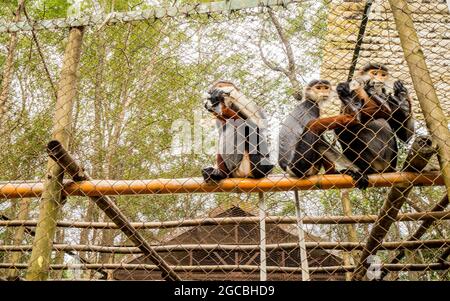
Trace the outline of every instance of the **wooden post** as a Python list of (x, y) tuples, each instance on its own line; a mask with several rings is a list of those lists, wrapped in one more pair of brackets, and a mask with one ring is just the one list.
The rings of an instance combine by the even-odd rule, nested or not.
[[(26, 277), (27, 280), (44, 280), (48, 278), (49, 267), (51, 256), (53, 240), (55, 233), (58, 214), (63, 201), (62, 191), (64, 186), (63, 183), (64, 170), (49, 157), (47, 165), (47, 171), (40, 208), (39, 219), (33, 244), (33, 248)], [(65, 51), (60, 80), (57, 93), (56, 110), (53, 122), (54, 126), (52, 135), (53, 139), (60, 141), (63, 146), (68, 148), (70, 137), (72, 117), (72, 107), (77, 91), (78, 77), (77, 72), (81, 54), (83, 32), (83, 28), (71, 28)]]
[(266, 281), (267, 279), (267, 272), (266, 249), (266, 208), (264, 199), (264, 195), (261, 191), (259, 194), (258, 192), (259, 200), (259, 206), (260, 228), (260, 281)]
[[(29, 207), (30, 199), (23, 198), (20, 202), (19, 209), (18, 218), (22, 220), (27, 220), (28, 218)], [(16, 231), (14, 235), (13, 243), (16, 245), (21, 245), (23, 241), (25, 232), (25, 227), (21, 225)], [(14, 264), (19, 263), (22, 256), (22, 252), (13, 252), (10, 256), (9, 261)], [(13, 280), (15, 280), (18, 276), (18, 270), (14, 269), (10, 269), (8, 272), (8, 279)]]
[(297, 226), (299, 241), (299, 248), (301, 265), (302, 273), (301, 271), (302, 281), (308, 281), (310, 280), (308, 260), (307, 258), (306, 245), (304, 229), (303, 221), (303, 217), (300, 206), (300, 202), (298, 192), (297, 190), (294, 190), (295, 204), (296, 213), (297, 221)]
[[(341, 193), (341, 199), (343, 210), (343, 215), (346, 216), (351, 216), (352, 214), (352, 208), (350, 200), (349, 190), (342, 190)], [(353, 224), (348, 224), (346, 228), (347, 228), (347, 240), (351, 242), (358, 242), (358, 239), (355, 225)], [(349, 261), (347, 265), (353, 265), (355, 260), (358, 256), (358, 252), (352, 252), (348, 253), (344, 253), (344, 261)], [(350, 281), (352, 276), (350, 272), (346, 272), (346, 281)]]
[(428, 130), (437, 146), (439, 161), (442, 173), (447, 191), (447, 195), (450, 195), (450, 132), (448, 126), (448, 122), (440, 104), (430, 75), (413, 21), (411, 17), (411, 12), (406, 0), (389, 0), (405, 57), (419, 102), (424, 115)]

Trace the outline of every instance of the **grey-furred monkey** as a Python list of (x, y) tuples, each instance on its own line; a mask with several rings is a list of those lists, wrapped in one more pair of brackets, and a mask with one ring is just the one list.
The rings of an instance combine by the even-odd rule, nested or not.
[(213, 84), (208, 92), (209, 96), (205, 104), (205, 108), (216, 117), (219, 131), (219, 147), (216, 160), (216, 166), (204, 168), (202, 174), (205, 181), (210, 182), (215, 182), (230, 177), (261, 178), (267, 176), (272, 170), (274, 166), (270, 161), (268, 142), (265, 135), (266, 127), (266, 116), (264, 111), (253, 101), (247, 98), (232, 82), (222, 80)]
[[(368, 186), (368, 179), (361, 174), (356, 166), (355, 166), (344, 156), (325, 140), (322, 134), (325, 130), (333, 129), (342, 125), (354, 121), (354, 117), (347, 115), (342, 115), (320, 119), (320, 110), (321, 104), (329, 100), (332, 89), (330, 82), (326, 80), (312, 80), (305, 88), (305, 97), (303, 101), (294, 108), (284, 121), (280, 130), (279, 137), (279, 155), (278, 162), (281, 168), (290, 175), (302, 178), (318, 174), (322, 166), (327, 173), (334, 173), (338, 172), (347, 174), (351, 176), (355, 179), (357, 187), (364, 188)], [(318, 120), (322, 122), (315, 122)]]

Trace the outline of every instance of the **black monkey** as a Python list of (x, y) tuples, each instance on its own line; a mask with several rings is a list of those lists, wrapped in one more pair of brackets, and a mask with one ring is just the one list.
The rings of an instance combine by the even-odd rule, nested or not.
[(228, 81), (217, 81), (209, 91), (209, 96), (205, 104), (205, 108), (217, 118), (219, 130), (219, 150), (215, 167), (207, 167), (202, 170), (202, 174), (205, 181), (218, 181), (225, 178), (234, 177), (262, 178), (268, 175), (272, 170), (274, 166), (270, 161), (268, 143), (265, 134), (266, 124), (266, 116), (263, 110), (252, 101), (246, 98), (234, 84)]
[(344, 168), (339, 172), (351, 175), (356, 181), (357, 187), (364, 188), (368, 186), (368, 180), (356, 167), (332, 146), (326, 142), (322, 134), (326, 130), (341, 126), (355, 121), (354, 117), (347, 115), (341, 115), (334, 117), (324, 118), (320, 119), (320, 105), (329, 99), (331, 90), (331, 85), (329, 81), (325, 80), (313, 80), (305, 88), (305, 98), (288, 116), (281, 126), (279, 137), (279, 156), (278, 161), (281, 168), (292, 176), (296, 176), (301, 178), (313, 175), (318, 174), (322, 166), (327, 173), (336, 173), (336, 168)]

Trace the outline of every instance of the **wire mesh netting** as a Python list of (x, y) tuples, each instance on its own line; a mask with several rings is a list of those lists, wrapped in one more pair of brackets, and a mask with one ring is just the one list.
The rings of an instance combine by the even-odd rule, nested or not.
[(30, 2), (19, 0), (0, 7), (0, 141), (0, 279), (179, 280), (448, 280), (450, 254), (448, 197), (450, 173), (450, 133), (450, 11), (445, 1), (427, 0), (390, 1), (386, 0), (256, 1), (230, 1), (198, 4), (187, 1), (76, 1)]

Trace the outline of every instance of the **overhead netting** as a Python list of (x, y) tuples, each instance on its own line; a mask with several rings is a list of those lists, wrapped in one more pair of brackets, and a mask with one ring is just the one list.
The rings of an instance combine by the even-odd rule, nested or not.
[[(444, 177), (449, 155), (437, 159), (437, 150), (449, 153), (448, 127), (450, 107), (450, 16), (446, 1), (407, 0), (416, 33), (423, 53), (430, 76), (420, 63), (409, 62), (402, 43), (414, 43), (414, 37), (401, 42), (389, 1), (311, 1), (229, 1), (212, 4), (195, 4), (184, 1), (143, 4), (138, 1), (95, 1), (46, 7), (46, 1), (26, 2), (25, 7), (12, 3), (0, 8), (0, 84), (0, 277), (5, 279), (212, 280), (353, 280), (370, 279), (399, 280), (448, 280), (449, 230), (448, 196)], [(385, 65), (390, 77), (379, 92), (380, 81), (360, 75), (360, 69), (369, 63)], [(355, 94), (357, 82), (380, 107), (384, 104), (390, 112), (361, 114), (366, 105)], [(341, 115), (352, 116), (352, 123), (337, 127), (337, 122), (319, 132), (309, 126), (313, 120)], [(307, 87), (314, 78), (330, 81), (329, 100), (312, 99)], [(349, 113), (337, 86), (350, 82), (351, 102), (358, 109)], [(209, 166), (220, 179), (202, 177)], [(407, 139), (399, 139), (395, 127), (407, 130)], [(295, 172), (306, 167), (302, 176)], [(260, 179), (242, 178), (249, 174)], [(441, 105), (432, 101), (435, 94)]]

